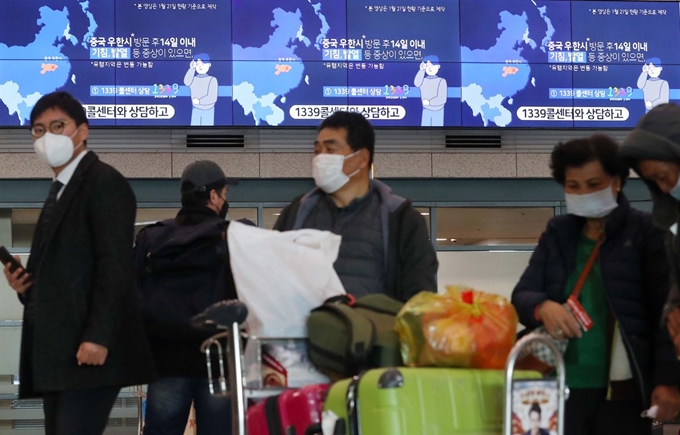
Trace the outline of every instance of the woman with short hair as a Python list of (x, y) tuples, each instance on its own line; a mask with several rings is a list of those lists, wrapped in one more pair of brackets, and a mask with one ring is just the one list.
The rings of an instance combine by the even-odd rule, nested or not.
[[(513, 292), (512, 301), (518, 312), (522, 324), (531, 329), (543, 326), (554, 338), (570, 340), (565, 355), (567, 381), (571, 394), (566, 404), (565, 431), (567, 435), (602, 434), (650, 434), (650, 420), (641, 418), (641, 412), (652, 404), (658, 406), (658, 420), (671, 420), (680, 408), (680, 397), (677, 386), (680, 379), (680, 367), (668, 334), (660, 325), (663, 307), (669, 290), (669, 269), (664, 250), (663, 233), (654, 227), (650, 215), (632, 208), (621, 190), (627, 181), (628, 170), (618, 154), (617, 144), (607, 136), (595, 135), (588, 138), (573, 140), (557, 145), (551, 155), (552, 176), (564, 189), (568, 214), (555, 217), (549, 222), (525, 271)], [(571, 295), (591, 320), (580, 323), (565, 304)]]

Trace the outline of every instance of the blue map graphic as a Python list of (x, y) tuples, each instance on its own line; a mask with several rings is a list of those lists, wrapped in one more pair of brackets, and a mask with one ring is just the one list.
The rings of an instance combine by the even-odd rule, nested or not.
[[(345, 27), (331, 20), (344, 19), (344, 3), (331, 0), (288, 0), (275, 3), (276, 7), (272, 9), (272, 1), (256, 1), (233, 4), (233, 16), (249, 17), (250, 21), (234, 23), (232, 48), (234, 119), (234, 125), (290, 125), (295, 123), (287, 117), (287, 109), (296, 102), (307, 104), (321, 103), (323, 83), (328, 84), (328, 78), (316, 73), (322, 58), (322, 41), (334, 32), (340, 31), (337, 37), (343, 37)], [(247, 13), (240, 14), (239, 7), (248, 8)]]
[[(31, 109), (41, 96), (62, 88), (69, 83), (76, 85), (79, 76), (74, 69), (74, 59), (87, 59), (89, 48), (86, 41), (99, 28), (88, 1), (78, 2), (61, 2), (66, 5), (59, 8), (35, 5), (36, 18), (23, 11), (15, 16), (32, 19), (32, 26), (26, 26), (24, 21), (18, 18), (16, 27), (4, 26), (0, 33), (0, 60), (7, 66), (0, 68), (0, 100), (7, 110), (6, 114), (0, 112), (0, 125), (24, 125), (29, 118)], [(22, 7), (31, 8), (30, 1), (21, 3)], [(36, 29), (36, 33), (26, 34), (30, 29)], [(77, 16), (77, 25), (73, 25), (72, 20)], [(7, 120), (6, 116), (10, 117), (13, 121)], [(75, 28), (83, 33), (78, 34)], [(5, 10), (9, 15), (13, 12)], [(20, 28), (28, 29), (21, 32)], [(80, 56), (73, 54), (81, 52)]]
[[(435, 55), (441, 69), (435, 74), (446, 81), (447, 93), (442, 126), (544, 128), (595, 127), (632, 127), (653, 102), (680, 101), (680, 15), (677, 2), (528, 0), (430, 0), (370, 4), (363, 0), (247, 0), (200, 3), (189, 2), (118, 0), (17, 0), (3, 2), (0, 18), (0, 127), (27, 125), (34, 105), (43, 95), (60, 89), (70, 93), (87, 107), (91, 122), (98, 126), (192, 126), (195, 105), (190, 86), (185, 80), (196, 54), (205, 54), (212, 60), (208, 74), (218, 82), (214, 118), (214, 126), (311, 126), (336, 109), (361, 110), (379, 127), (420, 127), (431, 115), (423, 108), (431, 103), (415, 82), (423, 58)], [(654, 98), (654, 81), (644, 70), (653, 59), (666, 89)]]
[(461, 99), (472, 112), (462, 123), (475, 125), (473, 119), (481, 119), (480, 126), (494, 125), (500, 127), (508, 126), (516, 121), (511, 107), (516, 103), (515, 99), (523, 92), (538, 87), (547, 88), (547, 81), (551, 80), (548, 72), (535, 64), (548, 64), (548, 44), (556, 37), (569, 37), (560, 29), (569, 29), (569, 2), (547, 2), (547, 6), (538, 4), (534, 1), (513, 0), (505, 2), (498, 2), (487, 0), (463, 0), (461, 4), (461, 81)]

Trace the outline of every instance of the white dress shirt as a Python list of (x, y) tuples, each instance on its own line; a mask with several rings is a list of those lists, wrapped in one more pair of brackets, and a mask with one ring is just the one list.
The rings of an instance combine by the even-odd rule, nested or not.
[(81, 153), (70, 163), (64, 168), (54, 180), (62, 183), (63, 185), (57, 195), (57, 200), (59, 200), (65, 189), (67, 185), (70, 181), (77, 167), (86, 154), (90, 151), (86, 149), (85, 151)]

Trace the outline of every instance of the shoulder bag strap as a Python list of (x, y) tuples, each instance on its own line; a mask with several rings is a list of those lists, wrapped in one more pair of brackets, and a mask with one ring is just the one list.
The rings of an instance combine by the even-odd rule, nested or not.
[(604, 232), (599, 238), (585, 265), (571, 294), (577, 300), (581, 291), (591, 271), (594, 264), (597, 259), (599, 254), (600, 248), (604, 241)]

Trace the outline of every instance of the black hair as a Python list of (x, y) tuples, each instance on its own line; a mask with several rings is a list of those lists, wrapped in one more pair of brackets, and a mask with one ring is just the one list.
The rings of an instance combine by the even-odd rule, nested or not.
[(337, 111), (322, 121), (317, 131), (320, 131), (326, 128), (335, 129), (346, 129), (346, 139), (352, 150), (356, 152), (362, 149), (367, 149), (369, 152), (369, 165), (373, 164), (373, 159), (375, 144), (375, 135), (373, 127), (367, 119), (362, 114), (355, 112)]
[(85, 111), (81, 103), (70, 94), (62, 91), (58, 91), (45, 95), (39, 99), (33, 108), (30, 115), (30, 124), (32, 125), (38, 117), (48, 110), (53, 108), (57, 108), (64, 112), (75, 121), (77, 126), (84, 124), (89, 124)]
[(593, 161), (599, 161), (605, 173), (612, 177), (620, 176), (622, 188), (624, 186), (629, 174), (629, 168), (619, 154), (619, 148), (615, 141), (606, 135), (597, 134), (586, 138), (573, 139), (565, 143), (560, 143), (552, 150), (550, 167), (552, 171), (552, 175), (554, 180), (561, 185), (565, 185), (565, 176), (567, 167), (577, 168)]
[[(32, 127), (36, 119), (49, 109), (58, 108), (75, 121), (77, 127), (83, 124), (89, 125), (85, 110), (80, 102), (67, 92), (61, 91), (57, 91), (45, 95), (37, 101), (32, 110), (30, 116), (30, 124)], [(85, 147), (88, 141), (84, 141)]]
[(181, 198), (181, 202), (182, 208), (197, 208), (204, 207), (207, 205), (209, 198), (209, 192), (201, 192), (193, 191), (186, 193), (182, 193)]
[(206, 185), (204, 189), (196, 188), (192, 182), (184, 182), (181, 186), (181, 204), (183, 208), (198, 208), (207, 206), (210, 196), (211, 191), (215, 190), (219, 197), (223, 188), (227, 184), (223, 182)]
[(533, 412), (537, 412), (540, 415), (542, 415), (542, 413), (540, 405), (539, 406), (538, 402), (533, 402), (530, 408), (528, 413), (529, 415)]

